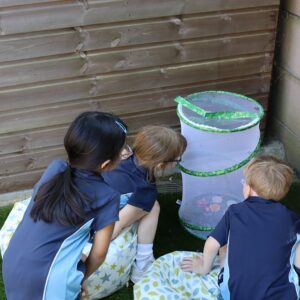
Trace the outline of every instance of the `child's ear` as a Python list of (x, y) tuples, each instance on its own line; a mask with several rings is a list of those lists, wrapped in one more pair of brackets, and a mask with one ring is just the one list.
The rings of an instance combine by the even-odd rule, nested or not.
[(103, 172), (101, 171), (106, 171), (110, 169), (112, 161), (110, 160), (108, 160), (104, 161), (100, 166), (99, 164), (98, 171)]
[(247, 198), (250, 196), (251, 196), (251, 190), (252, 190), (250, 186), (249, 185), (245, 183), (243, 189), (244, 198), (246, 199)]

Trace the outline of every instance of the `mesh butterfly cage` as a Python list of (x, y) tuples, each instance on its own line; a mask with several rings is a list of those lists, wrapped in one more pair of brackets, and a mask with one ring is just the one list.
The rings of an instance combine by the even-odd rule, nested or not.
[(221, 91), (207, 91), (190, 95), (185, 98), (179, 96), (174, 100), (178, 103), (177, 114), (181, 123), (181, 132), (186, 137), (188, 145), (179, 165), (182, 175), (182, 182), (183, 188), (181, 205), (179, 211), (179, 218), (184, 227), (192, 234), (200, 238), (205, 239), (215, 227), (230, 205), (243, 201), (241, 181), (243, 177), (242, 167), (255, 155), (259, 148), (260, 140), (259, 122), (263, 116), (263, 108), (254, 100), (238, 94)]

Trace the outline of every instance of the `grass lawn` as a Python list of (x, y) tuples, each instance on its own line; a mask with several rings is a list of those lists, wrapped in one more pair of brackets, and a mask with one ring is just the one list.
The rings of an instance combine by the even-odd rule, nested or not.
[[(179, 206), (174, 202), (181, 196), (178, 194), (169, 194), (167, 195), (160, 195), (159, 199), (161, 206), (161, 212), (156, 240), (154, 246), (155, 256), (157, 257), (172, 251), (179, 250), (202, 251), (204, 243), (203, 241), (196, 238), (186, 232), (180, 224), (178, 218), (178, 210)], [(283, 203), (300, 215), (300, 183), (298, 182), (293, 184), (289, 193)], [(132, 284), (128, 287), (125, 287), (109, 297), (105, 298), (107, 300), (126, 300), (133, 299), (132, 290)], [(1, 227), (11, 208), (12, 207), (0, 208), (0, 227)], [(1, 270), (0, 273), (0, 300), (6, 300), (5, 299)], [(0, 260), (0, 267), (1, 265), (1, 258)]]

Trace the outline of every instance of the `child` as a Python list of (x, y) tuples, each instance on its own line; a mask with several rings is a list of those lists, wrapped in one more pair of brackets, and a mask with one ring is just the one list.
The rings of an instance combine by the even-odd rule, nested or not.
[[(35, 187), (31, 201), (22, 220), (12, 238), (3, 258), (3, 276), (7, 300), (41, 299), (48, 300), (73, 300), (80, 296), (81, 284), (101, 265), (105, 258), (114, 228), (114, 222), (118, 220), (120, 195), (105, 183), (100, 173), (115, 167), (119, 161), (120, 154), (125, 143), (127, 127), (120, 119), (108, 113), (94, 112), (86, 112), (79, 115), (70, 126), (65, 136), (64, 144), (68, 157), (68, 161), (56, 160), (50, 164)], [(88, 239), (91, 230), (95, 233), (93, 246), (85, 264), (80, 259), (83, 247)]]
[(224, 299), (260, 300), (264, 299), (277, 300), (298, 299), (299, 281), (296, 271), (299, 266), (293, 267), (294, 262), (295, 250), (298, 240), (300, 217), (287, 209), (280, 201), (287, 193), (291, 184), (293, 175), (293, 170), (282, 161), (271, 156), (262, 156), (252, 160), (246, 167), (244, 172), (245, 180), (243, 190), (246, 200), (239, 204), (231, 205), (215, 229), (205, 243), (203, 257), (184, 258), (180, 267), (185, 271), (191, 271), (204, 275), (210, 272), (213, 262), (220, 248), (227, 244), (227, 252), (223, 271), (219, 276), (219, 282), (222, 295)]
[(138, 240), (136, 260), (132, 270), (131, 280), (136, 283), (153, 262), (153, 242), (156, 232), (160, 208), (157, 200), (157, 190), (155, 182), (156, 177), (165, 173), (178, 162), (186, 147), (186, 140), (182, 135), (169, 128), (160, 126), (148, 126), (141, 129), (136, 136), (133, 145), (133, 154), (126, 159), (122, 160), (118, 167), (114, 170), (103, 174), (105, 181), (112, 187), (121, 193), (121, 209), (119, 215), (119, 221), (116, 223), (113, 234), (113, 238), (118, 236), (122, 229), (132, 224), (139, 220), (138, 233)]

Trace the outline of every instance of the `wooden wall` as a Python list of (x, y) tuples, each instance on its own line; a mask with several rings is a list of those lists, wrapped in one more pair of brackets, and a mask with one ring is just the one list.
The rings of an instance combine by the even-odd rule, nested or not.
[(272, 109), (269, 122), (271, 133), (278, 137), (284, 144), (286, 151), (288, 161), (293, 165), (298, 172), (300, 172), (300, 120), (299, 116), (300, 112), (300, 27), (300, 0), (283, 0), (280, 18), (280, 23), (279, 36), (277, 41), (278, 51), (278, 55), (276, 55), (276, 64), (275, 73), (272, 90), (272, 96), (270, 100), (270, 106)]
[(0, 193), (32, 187), (43, 170), (52, 159), (64, 156), (62, 141), (66, 128), (71, 120), (79, 113), (86, 110), (98, 110), (109, 111), (121, 116), (128, 124), (132, 135), (142, 126), (148, 124), (165, 124), (178, 129), (179, 125), (173, 100), (176, 95), (186, 95), (197, 91), (215, 89), (234, 91), (251, 96), (262, 102), (266, 109), (270, 83), (279, 0), (154, 0), (150, 1), (134, 0), (68, 0), (64, 1), (46, 0), (0, 0)]

